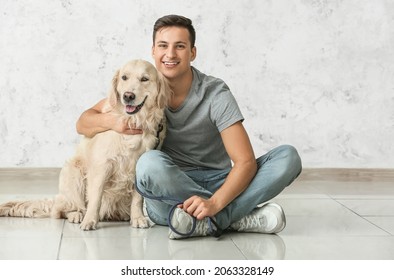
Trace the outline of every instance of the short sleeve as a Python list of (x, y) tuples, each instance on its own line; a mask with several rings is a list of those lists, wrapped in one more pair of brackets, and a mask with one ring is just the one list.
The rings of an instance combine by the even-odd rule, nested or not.
[(212, 100), (211, 109), (211, 113), (210, 111), (212, 121), (216, 126), (220, 132), (239, 121), (243, 121), (244, 118), (235, 99), (227, 85), (223, 82), (222, 88), (217, 92)]

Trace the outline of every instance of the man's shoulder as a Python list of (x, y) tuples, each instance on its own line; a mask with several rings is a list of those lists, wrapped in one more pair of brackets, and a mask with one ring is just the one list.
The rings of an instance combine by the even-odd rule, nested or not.
[(194, 76), (196, 80), (196, 84), (199, 90), (207, 91), (207, 89), (210, 93), (211, 91), (215, 92), (219, 92), (223, 90), (229, 90), (229, 89), (226, 83), (220, 78), (210, 75), (208, 75), (200, 71), (196, 68), (192, 66)]

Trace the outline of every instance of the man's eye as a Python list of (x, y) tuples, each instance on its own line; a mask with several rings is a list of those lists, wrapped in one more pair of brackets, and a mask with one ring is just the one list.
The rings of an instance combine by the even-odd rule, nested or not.
[(124, 75), (120, 78), (123, 78), (121, 79), (126, 81), (127, 80), (127, 76), (125, 75)]
[(141, 82), (144, 82), (149, 81), (149, 78), (145, 77), (142, 77), (141, 80)]

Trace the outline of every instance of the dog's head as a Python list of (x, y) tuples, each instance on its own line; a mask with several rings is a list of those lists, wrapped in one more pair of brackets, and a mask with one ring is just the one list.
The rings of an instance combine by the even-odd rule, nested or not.
[(109, 104), (112, 108), (121, 113), (131, 116), (144, 112), (145, 114), (154, 108), (163, 109), (167, 106), (168, 100), (171, 92), (168, 84), (164, 76), (150, 63), (144, 60), (133, 60), (127, 63), (116, 72), (112, 81), (112, 88), (108, 97)]

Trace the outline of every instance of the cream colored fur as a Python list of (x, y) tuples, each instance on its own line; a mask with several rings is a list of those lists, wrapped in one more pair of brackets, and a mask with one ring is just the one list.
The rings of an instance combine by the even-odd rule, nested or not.
[[(77, 149), (75, 156), (68, 161), (62, 169), (59, 178), (59, 194), (53, 199), (37, 201), (14, 201), (0, 205), (0, 216), (41, 217), (66, 218), (71, 223), (80, 223), (80, 229), (89, 230), (95, 229), (99, 221), (108, 220), (129, 220), (133, 227), (147, 227), (148, 223), (143, 213), (143, 198), (136, 192), (134, 184), (136, 163), (141, 154), (157, 147), (158, 143), (162, 143), (165, 133), (165, 119), (164, 110), (170, 95), (170, 90), (164, 77), (148, 62), (141, 60), (133, 60), (117, 71), (113, 79), (112, 88), (107, 99), (104, 111), (123, 117), (130, 124), (142, 128), (144, 134), (134, 135), (128, 135), (120, 134), (111, 130), (98, 134), (92, 138), (83, 138)], [(144, 104), (137, 113), (130, 114), (139, 104)], [(158, 131), (160, 125), (164, 126), (162, 132)]]

